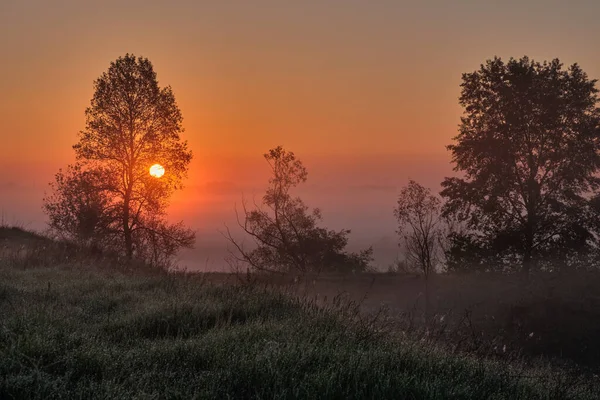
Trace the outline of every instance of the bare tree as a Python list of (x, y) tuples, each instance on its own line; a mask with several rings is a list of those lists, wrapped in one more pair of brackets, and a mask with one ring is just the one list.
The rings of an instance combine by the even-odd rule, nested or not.
[(409, 263), (413, 264), (421, 270), (426, 278), (435, 271), (436, 266), (440, 260), (441, 252), (442, 227), (440, 216), (441, 201), (436, 196), (432, 195), (429, 189), (425, 188), (411, 179), (407, 186), (403, 187), (398, 199), (394, 214), (398, 222), (398, 228), (397, 232), (405, 246), (407, 259)]
[(299, 197), (292, 197), (291, 190), (299, 184), (304, 183), (307, 178), (307, 172), (301, 161), (297, 160), (293, 152), (289, 152), (278, 146), (264, 155), (272, 171), (272, 176), (269, 180), (269, 185), (260, 205), (255, 203), (253, 209), (249, 209), (245, 200), (243, 204), (243, 214), (241, 218), (236, 209), (238, 224), (244, 233), (253, 239), (254, 247), (250, 250), (246, 249), (241, 242), (235, 239), (228, 227), (224, 234), (233, 246), (232, 259), (250, 266), (253, 270), (272, 272), (299, 272), (299, 273), (328, 271), (359, 272), (368, 269), (372, 256), (372, 248), (356, 253), (349, 253), (344, 250), (348, 242), (349, 230), (334, 231), (316, 225), (323, 219), (319, 209), (310, 210)]

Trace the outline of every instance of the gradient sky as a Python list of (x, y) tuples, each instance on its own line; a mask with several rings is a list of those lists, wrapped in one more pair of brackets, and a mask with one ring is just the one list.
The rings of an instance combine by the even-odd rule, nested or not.
[(218, 259), (223, 243), (215, 233), (225, 221), (231, 224), (234, 204), (242, 195), (259, 194), (268, 173), (261, 154), (278, 144), (296, 153), (309, 169), (309, 182), (301, 191), (309, 205), (322, 207), (327, 226), (353, 229), (353, 244), (380, 246), (379, 258), (384, 265), (394, 250), (394, 223), (392, 212), (397, 192), (410, 176), (435, 189), (443, 177), (453, 173), (445, 147), (456, 133), (461, 111), (458, 101), (461, 73), (474, 71), (484, 61), (497, 55), (506, 58), (526, 55), (540, 61), (557, 57), (567, 65), (577, 61), (591, 78), (600, 78), (600, 54), (598, 50), (600, 3), (596, 1), (390, 1), (323, 1), (59, 1), (0, 0), (0, 210), (5, 221), (36, 229), (44, 228), (41, 199), (56, 170), (73, 161), (72, 147), (78, 131), (84, 128), (84, 112), (93, 94), (93, 81), (118, 57), (128, 52), (147, 57), (153, 62), (160, 85), (171, 85), (184, 117), (185, 135), (195, 155), (185, 190), (174, 197), (171, 212), (173, 219), (183, 219), (200, 233), (195, 257)]

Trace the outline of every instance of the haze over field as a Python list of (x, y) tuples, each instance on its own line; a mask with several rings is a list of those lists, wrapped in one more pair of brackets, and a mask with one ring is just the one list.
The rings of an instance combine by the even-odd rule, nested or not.
[(443, 177), (453, 174), (445, 147), (456, 134), (461, 112), (458, 100), (462, 72), (476, 70), (481, 62), (496, 55), (505, 58), (527, 55), (539, 61), (558, 57), (567, 65), (576, 62), (593, 78), (600, 77), (600, 53), (596, 51), (600, 28), (597, 22), (600, 6), (595, 1), (461, 2), (427, 1), (410, 3), (397, 1), (367, 2), (209, 2), (110, 1), (88, 4), (76, 1), (27, 1), (5, 0), (0, 3), (0, 45), (3, 55), (0, 65), (0, 169), (0, 209), (5, 221), (43, 230), (46, 220), (40, 208), (43, 194), (58, 169), (73, 161), (72, 146), (85, 123), (84, 112), (94, 91), (92, 84), (110, 62), (128, 51), (152, 59), (161, 85), (171, 85), (184, 117), (185, 135), (194, 153), (185, 190), (175, 193), (168, 216), (173, 220), (183, 220), (199, 233), (195, 250), (182, 253), (183, 263), (193, 268), (222, 269), (226, 243), (216, 230), (234, 223), (234, 204), (263, 192), (269, 172), (261, 154), (279, 144), (295, 152), (309, 170), (308, 183), (298, 191), (309, 206), (321, 207), (328, 228), (352, 228), (351, 247), (375, 246), (375, 263), (384, 268), (397, 254), (393, 209), (399, 188), (411, 178), (436, 191)]

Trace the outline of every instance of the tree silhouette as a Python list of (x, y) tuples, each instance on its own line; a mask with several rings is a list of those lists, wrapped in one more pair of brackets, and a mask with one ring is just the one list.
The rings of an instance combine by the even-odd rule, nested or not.
[[(98, 247), (110, 247), (112, 225), (117, 217), (115, 208), (111, 203), (110, 199), (102, 188), (109, 181), (112, 175), (104, 173), (101, 169), (87, 170), (79, 162), (77, 164), (68, 166), (66, 171), (60, 170), (55, 177), (55, 182), (51, 183), (52, 194), (44, 198), (44, 210), (49, 217), (49, 224), (51, 229), (65, 239), (75, 240), (82, 245)], [(110, 183), (106, 186), (110, 188)]]
[(440, 260), (442, 227), (442, 222), (440, 218), (441, 200), (432, 194), (430, 190), (411, 179), (407, 186), (403, 187), (398, 198), (397, 205), (394, 210), (394, 214), (398, 222), (398, 228), (397, 232), (404, 244), (408, 262), (421, 270), (427, 279), (431, 273), (435, 273), (435, 268)]
[[(447, 199), (443, 214), (457, 216), (466, 223), (469, 233), (455, 237), (456, 246), (470, 250), (477, 249), (501, 268), (507, 264), (521, 264), (524, 271), (551, 261), (564, 262), (595, 247), (596, 241), (590, 225), (589, 194), (598, 190), (600, 182), (597, 175), (600, 165), (600, 115), (595, 80), (590, 80), (576, 63), (565, 71), (558, 59), (540, 64), (525, 57), (518, 60), (511, 58), (506, 64), (499, 58), (490, 59), (475, 72), (463, 74), (460, 103), (465, 109), (456, 143), (448, 146), (456, 168), (464, 177), (445, 178), (441, 195)], [(460, 248), (453, 248), (455, 258), (461, 254)]]
[[(174, 190), (181, 188), (181, 181), (186, 175), (192, 156), (185, 141), (180, 139), (182, 116), (170, 87), (159, 87), (152, 64), (148, 59), (128, 54), (111, 63), (109, 69), (94, 82), (95, 90), (90, 107), (86, 109), (86, 129), (79, 133), (79, 142), (73, 146), (78, 163), (76, 167), (70, 167), (67, 174), (58, 173), (54, 188), (54, 194), (45, 199), (45, 208), (50, 218), (50, 226), (57, 230), (78, 236), (81, 231), (74, 228), (73, 222), (84, 217), (78, 214), (89, 211), (87, 205), (68, 208), (67, 204), (77, 204), (77, 197), (83, 193), (98, 204), (91, 208), (103, 224), (87, 230), (103, 232), (106, 237), (112, 236), (127, 258), (131, 259), (135, 256), (146, 259), (149, 253), (154, 253), (157, 249), (149, 251), (149, 242), (173, 255), (173, 248), (192, 246), (195, 234), (181, 224), (170, 225), (165, 222), (167, 202)], [(162, 165), (166, 172), (161, 178), (150, 177), (149, 168), (156, 163)], [(73, 181), (79, 183), (77, 194), (69, 188)]]
[(261, 205), (255, 204), (255, 209), (249, 210), (244, 201), (243, 210), (243, 221), (238, 218), (238, 223), (242, 230), (254, 240), (255, 246), (252, 250), (246, 250), (232, 235), (228, 228), (224, 236), (233, 244), (236, 251), (233, 254), (234, 259), (247, 264), (256, 270), (270, 272), (297, 272), (301, 273), (326, 271), (351, 272), (359, 272), (367, 270), (372, 259), (372, 249), (370, 248), (359, 253), (349, 253), (344, 251), (348, 241), (349, 230), (334, 231), (316, 226), (322, 219), (320, 209), (310, 210), (299, 197), (292, 197), (291, 190), (299, 184), (304, 183), (307, 178), (307, 172), (301, 161), (297, 160), (293, 152), (289, 152), (280, 147), (269, 150), (264, 156), (272, 171), (272, 175)]

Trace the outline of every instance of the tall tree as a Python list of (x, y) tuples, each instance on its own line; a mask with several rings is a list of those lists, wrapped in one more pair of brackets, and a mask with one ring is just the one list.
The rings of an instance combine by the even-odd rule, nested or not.
[[(148, 237), (157, 235), (170, 242), (168, 247), (191, 246), (195, 235), (181, 224), (169, 225), (164, 221), (169, 198), (173, 191), (180, 188), (192, 157), (186, 142), (181, 140), (182, 126), (182, 116), (170, 87), (159, 87), (152, 64), (148, 59), (128, 54), (111, 63), (107, 71), (94, 82), (95, 91), (90, 106), (86, 110), (86, 128), (79, 133), (79, 142), (73, 146), (78, 162), (77, 168), (69, 170), (69, 179), (79, 182), (85, 177), (103, 176), (103, 179), (86, 180), (85, 188), (92, 198), (102, 199), (103, 209), (110, 210), (110, 214), (102, 213), (103, 220), (111, 219), (104, 231), (108, 235), (117, 235), (125, 256), (129, 259), (147, 253)], [(55, 223), (64, 216), (59, 205), (71, 202), (76, 194), (66, 189), (67, 179), (59, 174), (55, 186), (54, 197), (48, 197), (45, 208), (49, 213), (51, 226), (60, 229), (63, 225)], [(163, 165), (165, 174), (159, 178), (149, 175), (149, 168), (155, 164)]]
[(426, 279), (431, 273), (435, 273), (435, 269), (440, 260), (441, 247), (440, 242), (442, 231), (442, 222), (440, 216), (441, 200), (430, 193), (432, 192), (411, 179), (407, 186), (403, 187), (400, 193), (394, 213), (398, 223), (398, 228), (397, 232), (401, 239), (400, 244), (404, 244), (408, 262), (422, 271)]
[(600, 115), (595, 80), (590, 80), (576, 63), (565, 70), (559, 60), (540, 63), (525, 57), (504, 62), (499, 58), (490, 59), (475, 72), (463, 74), (460, 102), (464, 110), (456, 143), (449, 145), (456, 171), (461, 172), (462, 177), (445, 178), (441, 195), (447, 199), (444, 214), (458, 216), (467, 223), (470, 233), (457, 239), (462, 247), (477, 248), (500, 263), (518, 262), (525, 271), (545, 259), (567, 259), (576, 252), (587, 250), (594, 240), (588, 219), (590, 194), (598, 190), (600, 182), (597, 175), (600, 165)]
[(271, 272), (297, 272), (301, 273), (326, 271), (351, 272), (361, 272), (367, 270), (372, 259), (372, 248), (356, 253), (349, 253), (344, 250), (347, 245), (349, 230), (334, 231), (316, 225), (322, 220), (320, 209), (310, 210), (299, 197), (292, 197), (292, 189), (307, 180), (307, 171), (301, 161), (297, 159), (293, 152), (288, 152), (280, 146), (263, 155), (270, 167), (272, 172), (268, 187), (261, 204), (250, 210), (244, 205), (243, 221), (237, 221), (242, 230), (254, 240), (254, 248), (248, 251), (234, 238), (228, 229), (224, 236), (234, 245), (236, 251), (233, 255), (236, 260), (247, 264), (255, 270)]

